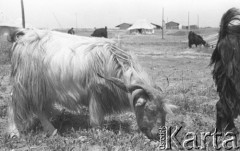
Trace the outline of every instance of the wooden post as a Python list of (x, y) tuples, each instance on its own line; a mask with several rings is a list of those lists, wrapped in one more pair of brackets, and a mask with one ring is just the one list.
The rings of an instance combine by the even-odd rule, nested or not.
[(188, 13), (188, 31), (190, 31), (190, 28), (189, 21), (190, 23), (189, 18), (189, 11)]
[(77, 17), (77, 13), (75, 14), (76, 16), (76, 25), (75, 34), (77, 31), (78, 26), (77, 21), (78, 23)]
[(197, 15), (197, 19), (198, 23), (197, 21), (198, 25), (198, 30), (200, 28), (199, 25), (199, 15)]
[(24, 29), (25, 27), (25, 18), (24, 7), (23, 0), (21, 0), (21, 4), (22, 18), (22, 25)]
[(162, 39), (164, 39), (164, 25), (165, 27), (164, 22), (164, 7), (162, 10)]

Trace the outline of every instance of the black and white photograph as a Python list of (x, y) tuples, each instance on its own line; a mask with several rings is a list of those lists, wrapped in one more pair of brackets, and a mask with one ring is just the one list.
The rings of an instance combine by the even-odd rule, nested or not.
[(0, 0), (0, 151), (128, 151), (193, 150), (236, 150), (240, 149), (240, 88), (240, 0)]

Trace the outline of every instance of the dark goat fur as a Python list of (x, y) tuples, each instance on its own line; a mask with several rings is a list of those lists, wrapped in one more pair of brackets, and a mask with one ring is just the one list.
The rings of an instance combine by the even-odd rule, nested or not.
[(231, 8), (223, 15), (221, 21), (220, 25), (219, 38), (215, 49), (212, 55), (210, 65), (215, 66), (212, 72), (215, 83), (217, 87), (217, 91), (219, 94), (220, 100), (217, 102), (216, 107), (217, 112), (216, 117), (216, 129), (223, 131), (232, 130), (236, 130), (234, 123), (234, 119), (239, 115), (240, 111), (240, 44), (240, 25), (233, 24), (233, 21), (240, 21), (239, 17), (240, 13), (239, 9)]

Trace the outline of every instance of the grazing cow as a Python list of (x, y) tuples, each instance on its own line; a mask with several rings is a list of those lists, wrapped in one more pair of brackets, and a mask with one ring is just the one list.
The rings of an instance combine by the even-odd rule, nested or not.
[(221, 21), (218, 41), (215, 49), (212, 55), (210, 65), (215, 65), (212, 72), (215, 83), (217, 87), (217, 91), (219, 94), (220, 99), (216, 104), (216, 127), (218, 131), (224, 131), (222, 132), (231, 131), (235, 133), (238, 133), (234, 123), (234, 119), (240, 114), (240, 59), (240, 26), (239, 22), (240, 10), (235, 8), (231, 8), (223, 15)]
[(107, 27), (103, 28), (95, 29), (93, 33), (92, 32), (91, 36), (96, 37), (103, 37), (108, 38), (108, 36)]
[(70, 34), (74, 35), (75, 33), (73, 28), (72, 28), (68, 30), (68, 34)]
[(57, 132), (49, 120), (49, 118), (53, 116), (51, 112), (54, 107), (58, 104), (72, 111), (79, 111), (83, 105), (89, 107), (90, 125), (101, 125), (105, 115), (116, 113), (132, 109), (135, 113), (139, 129), (150, 138), (157, 138), (157, 129), (165, 124), (165, 118), (167, 113), (171, 113), (171, 108), (175, 107), (162, 98), (157, 87), (143, 70), (130, 53), (117, 47), (116, 43), (111, 40), (103, 38), (93, 38), (76, 36), (52, 31), (30, 30), (24, 30), (18, 32), (13, 39), (16, 39), (12, 52), (11, 60), (12, 64), (12, 73), (11, 75), (13, 87), (12, 100), (9, 107), (9, 130), (10, 136), (19, 136), (19, 132), (26, 130), (32, 122), (33, 117), (39, 119), (45, 131), (50, 135)]
[(197, 47), (198, 45), (202, 45), (206, 46), (206, 43), (200, 35), (198, 35), (192, 31), (190, 31), (188, 35), (188, 39), (189, 43), (188, 41), (189, 48), (191, 48), (193, 44), (194, 45)]

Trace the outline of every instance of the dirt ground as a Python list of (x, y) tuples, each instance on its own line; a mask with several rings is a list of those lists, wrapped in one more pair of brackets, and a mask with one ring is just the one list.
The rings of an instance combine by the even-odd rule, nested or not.
[[(187, 31), (167, 31), (163, 40), (159, 31), (152, 35), (129, 35), (124, 31), (110, 31), (110, 37), (121, 42), (121, 46), (135, 53), (140, 63), (150, 75), (163, 90), (162, 95), (169, 99), (174, 104), (178, 106), (178, 109), (174, 110), (174, 115), (167, 116), (167, 126), (182, 126), (183, 128), (179, 137), (183, 138), (185, 133), (190, 131), (198, 133), (209, 131), (214, 127), (215, 117), (215, 104), (218, 99), (215, 86), (212, 79), (211, 73), (212, 67), (209, 67), (210, 58), (213, 50), (210, 48), (199, 47), (189, 49), (186, 42), (187, 38)], [(0, 149), (5, 150), (13, 149), (18, 150), (105, 150), (138, 150), (158, 150), (159, 141), (150, 141), (138, 131), (133, 113), (127, 113), (119, 115), (114, 115), (106, 119), (108, 124), (105, 128), (98, 130), (91, 128), (67, 131), (53, 138), (46, 138), (42, 131), (26, 135), (23, 139), (10, 140), (4, 135), (7, 127), (7, 118), (6, 114), (7, 108), (7, 103), (10, 98), (11, 87), (9, 78), (10, 74), (10, 63), (2, 61), (0, 68)], [(217, 29), (205, 29), (197, 32), (203, 35), (217, 33)], [(90, 32), (85, 32), (78, 31), (78, 35), (90, 35)], [(239, 124), (239, 120), (236, 120), (237, 127)]]

